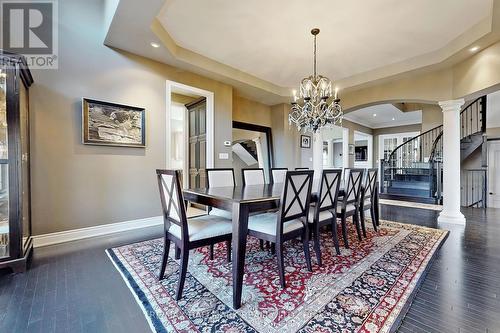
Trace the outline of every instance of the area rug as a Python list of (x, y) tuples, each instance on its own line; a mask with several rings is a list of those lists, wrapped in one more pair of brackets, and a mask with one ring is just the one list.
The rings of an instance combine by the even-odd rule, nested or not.
[(447, 236), (447, 231), (391, 222), (383, 221), (377, 233), (371, 228), (362, 242), (358, 241), (354, 230), (349, 231), (350, 249), (341, 248), (341, 256), (335, 254), (330, 232), (325, 229), (321, 236), (323, 266), (319, 267), (313, 257), (313, 273), (307, 271), (301, 241), (289, 241), (285, 247), (286, 289), (280, 289), (275, 256), (268, 251), (260, 251), (258, 239), (252, 238), (248, 240), (242, 302), (242, 307), (236, 311), (232, 307), (232, 289), (231, 264), (225, 261), (225, 244), (217, 245), (215, 259), (210, 261), (207, 247), (192, 251), (182, 300), (176, 302), (174, 298), (178, 276), (178, 263), (174, 258), (172, 249), (164, 279), (160, 282), (156, 279), (162, 255), (162, 239), (156, 239), (109, 249), (107, 253), (129, 287), (143, 311), (153, 331), (160, 332), (388, 332), (397, 327), (435, 253)]

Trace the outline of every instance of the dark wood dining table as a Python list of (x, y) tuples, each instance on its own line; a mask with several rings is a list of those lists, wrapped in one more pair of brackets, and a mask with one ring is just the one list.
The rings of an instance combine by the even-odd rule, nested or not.
[[(248, 219), (250, 214), (256, 212), (261, 212), (278, 208), (283, 188), (283, 184), (278, 183), (274, 184), (228, 187), (218, 187), (187, 189), (183, 191), (184, 199), (189, 202), (200, 204), (232, 212), (232, 249), (233, 253), (232, 264), (233, 296), (233, 308), (238, 310), (241, 306), (241, 300), (247, 239), (248, 225)], [(311, 201), (314, 202), (317, 198), (317, 194), (313, 192)], [(345, 192), (341, 189), (338, 196), (343, 196)]]

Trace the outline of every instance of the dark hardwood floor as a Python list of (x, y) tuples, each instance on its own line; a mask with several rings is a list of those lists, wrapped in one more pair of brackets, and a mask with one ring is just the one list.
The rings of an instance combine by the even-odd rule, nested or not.
[[(148, 228), (138, 232), (134, 231), (36, 249), (31, 269), (25, 274), (14, 275), (5, 270), (0, 272), (0, 332), (149, 332), (149, 327), (143, 314), (121, 277), (104, 253), (106, 248), (161, 236), (161, 228)], [(380, 218), (451, 230), (450, 235), (437, 255), (410, 308), (398, 332), (500, 332), (500, 210), (463, 209), (468, 221), (465, 228), (449, 225), (436, 225), (437, 211), (382, 205)]]

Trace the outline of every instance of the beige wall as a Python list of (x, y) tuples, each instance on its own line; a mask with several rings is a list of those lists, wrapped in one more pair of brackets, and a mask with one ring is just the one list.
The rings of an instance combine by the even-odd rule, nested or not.
[[(133, 55), (119, 52), (102, 45), (103, 24), (101, 0), (83, 1), (70, 0), (59, 2), (59, 70), (33, 70), (35, 82), (30, 92), (30, 102), (32, 122), (32, 186), (33, 234), (40, 234), (161, 215), (154, 169), (165, 167), (165, 129), (166, 113), (165, 96), (166, 80), (172, 80), (214, 92), (215, 100), (215, 156), (224, 151), (230, 154), (231, 150), (223, 145), (223, 140), (231, 140), (232, 104), (232, 87), (222, 83)], [(83, 96), (103, 100), (144, 107), (146, 111), (146, 135), (147, 145), (146, 149), (91, 146), (81, 144), (81, 100)], [(231, 160), (215, 160), (215, 166), (231, 166)]]
[(422, 133), (431, 129), (435, 127), (439, 126), (443, 124), (443, 118), (442, 109), (437, 105), (428, 105), (430, 106), (425, 106), (422, 110), (422, 118), (421, 131)]
[(271, 119), (271, 107), (267, 105), (238, 96), (236, 92), (233, 95), (233, 108), (232, 117), (234, 121), (238, 121), (248, 123), (255, 124), (268, 127), (271, 127), (272, 120)]

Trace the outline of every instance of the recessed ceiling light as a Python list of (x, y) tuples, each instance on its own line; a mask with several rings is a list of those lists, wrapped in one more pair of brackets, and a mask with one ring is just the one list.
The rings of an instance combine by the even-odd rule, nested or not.
[(155, 48), (159, 48), (160, 46), (161, 45), (155, 42), (151, 42), (150, 45)]
[(469, 49), (470, 52), (475, 52), (479, 50), (479, 46), (475, 46)]
[(373, 116), (374, 117), (376, 117), (378, 115), (374, 113)]
[(392, 120), (393, 121), (396, 119), (393, 117)]

